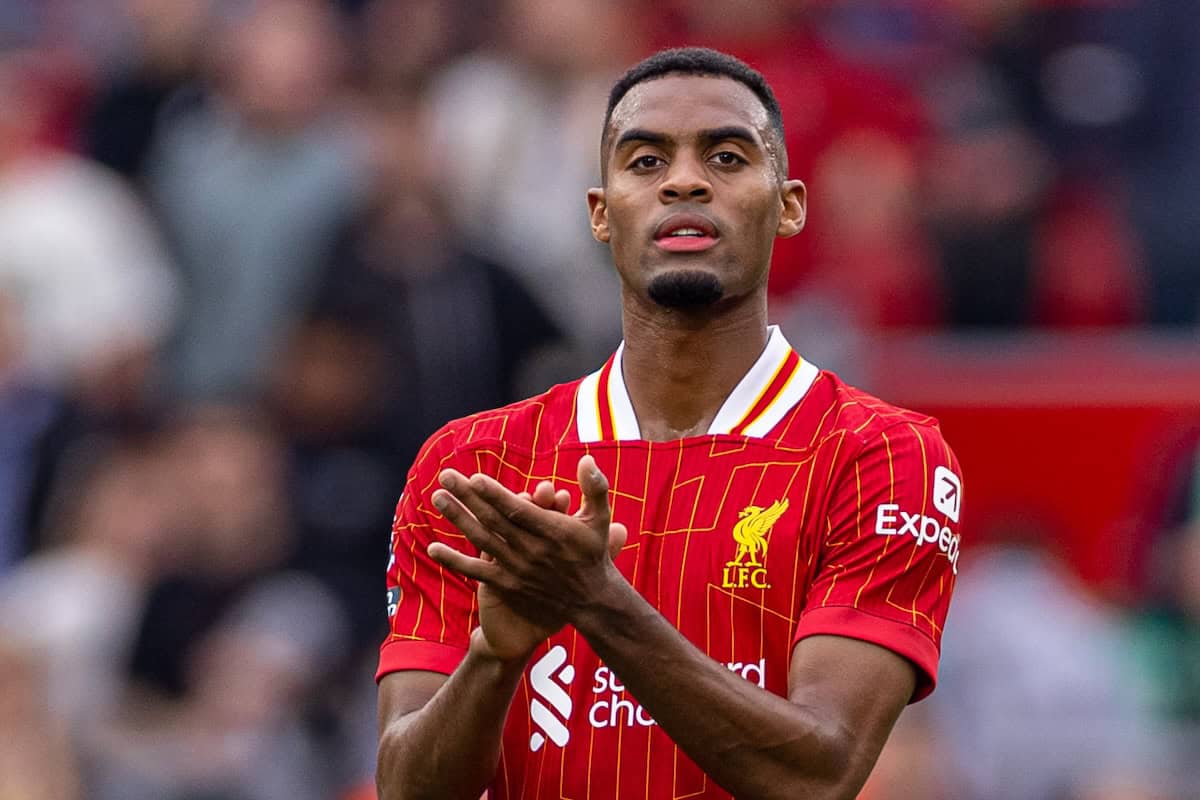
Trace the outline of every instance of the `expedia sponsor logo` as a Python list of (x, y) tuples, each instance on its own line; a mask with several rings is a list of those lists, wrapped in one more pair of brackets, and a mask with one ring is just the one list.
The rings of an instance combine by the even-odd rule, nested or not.
[(955, 473), (943, 466), (937, 466), (934, 475), (933, 500), (936, 509), (947, 516), (951, 522), (958, 523), (960, 514), (962, 491), (961, 480)]
[(400, 596), (400, 590), (398, 586), (389, 588), (387, 592), (387, 615), (389, 619), (396, 615)]
[(767, 537), (778, 520), (788, 510), (789, 502), (786, 498), (774, 502), (770, 507), (748, 506), (739, 513), (739, 521), (734, 527), (732, 536), (737, 546), (734, 558), (725, 565), (722, 578), (722, 588), (748, 588), (763, 589), (770, 588), (765, 563), (769, 542)]
[(919, 546), (934, 545), (950, 560), (953, 572), (957, 575), (957, 565), (960, 552), (960, 536), (941, 524), (940, 520), (927, 515), (909, 513), (901, 509), (898, 504), (888, 503), (877, 506), (875, 534), (890, 536), (911, 536)]

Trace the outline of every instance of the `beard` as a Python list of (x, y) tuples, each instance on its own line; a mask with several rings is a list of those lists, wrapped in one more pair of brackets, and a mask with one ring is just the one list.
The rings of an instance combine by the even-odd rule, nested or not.
[(649, 296), (656, 304), (669, 309), (687, 311), (699, 311), (715, 305), (724, 295), (724, 288), (720, 280), (709, 272), (698, 270), (677, 270), (653, 277), (647, 288)]

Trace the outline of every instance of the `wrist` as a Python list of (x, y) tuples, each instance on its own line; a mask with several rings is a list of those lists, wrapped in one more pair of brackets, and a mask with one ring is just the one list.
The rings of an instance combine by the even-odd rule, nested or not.
[(484, 664), (489, 664), (506, 671), (523, 672), (537, 645), (516, 656), (502, 656), (495, 651), (488, 641), (482, 627), (476, 627), (469, 638), (468, 655)]
[(639, 601), (644, 602), (639, 594), (614, 565), (609, 561), (603, 583), (591, 602), (578, 608), (571, 622), (578, 631), (587, 638), (605, 634), (610, 631), (626, 629), (636, 615)]

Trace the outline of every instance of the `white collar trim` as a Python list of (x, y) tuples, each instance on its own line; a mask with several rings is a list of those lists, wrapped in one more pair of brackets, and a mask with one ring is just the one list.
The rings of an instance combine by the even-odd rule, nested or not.
[[(755, 363), (726, 399), (709, 428), (708, 434), (729, 434), (764, 437), (802, 399), (818, 376), (820, 370), (794, 353), (778, 326), (770, 326), (767, 345)], [(621, 366), (624, 347), (623, 342), (602, 368), (584, 378), (577, 393), (577, 427), (580, 441), (585, 443), (609, 440), (635, 440), (641, 438), (639, 425), (624, 381)]]

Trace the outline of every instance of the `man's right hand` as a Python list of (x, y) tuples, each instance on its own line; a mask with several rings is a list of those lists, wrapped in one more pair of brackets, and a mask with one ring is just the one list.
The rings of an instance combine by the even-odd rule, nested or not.
[[(536, 647), (560, 629), (564, 623), (547, 609), (526, 608), (506, 600), (495, 587), (480, 582), (477, 592), (481, 628), (472, 636), (471, 647), (502, 661), (527, 661)], [(535, 488), (532, 494), (523, 492), (519, 495), (544, 508), (566, 514), (569, 506), (569, 493), (564, 488), (556, 491), (550, 481), (542, 481)], [(481, 558), (492, 561), (490, 554), (482, 553)]]

